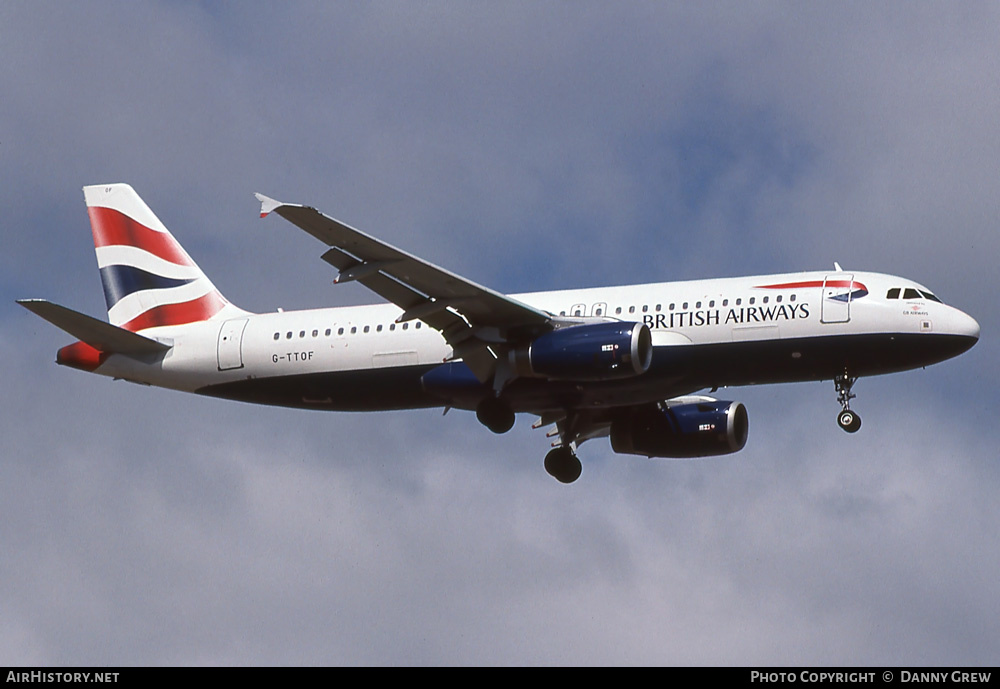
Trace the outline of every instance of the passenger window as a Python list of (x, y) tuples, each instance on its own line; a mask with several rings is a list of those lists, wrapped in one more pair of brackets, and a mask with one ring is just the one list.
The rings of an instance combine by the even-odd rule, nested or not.
[(389, 326), (390, 331), (394, 331), (397, 324), (393, 323)]
[(318, 335), (318, 330), (315, 330), (315, 328), (312, 332), (312, 337), (317, 337)]
[(916, 289), (912, 288), (906, 288), (904, 294), (904, 299), (921, 299), (920, 293)]
[(274, 335), (274, 340), (278, 340), (280, 337), (280, 333), (277, 333), (277, 331)]
[(380, 324), (378, 326), (377, 324), (376, 331), (378, 332), (382, 332), (383, 326), (384, 325)]
[(669, 310), (673, 311), (674, 309), (675, 311), (675, 303), (671, 303), (669, 306)]
[(352, 326), (350, 332), (352, 334), (356, 334), (357, 330), (357, 328), (356, 326)]
[(341, 326), (338, 330), (338, 336), (342, 336), (344, 333), (344, 328), (342, 327)]
[(742, 302), (742, 299), (738, 297), (735, 303), (738, 306), (740, 306)]
[(682, 305), (682, 309), (686, 311), (688, 308), (689, 304), (688, 302), (684, 302)]
[(407, 331), (409, 323), (408, 322), (404, 322), (402, 325), (402, 329)]
[(286, 335), (286, 339), (291, 339), (293, 336), (293, 334), (290, 330)]
[(723, 308), (724, 307), (727, 307), (729, 302), (729, 300), (728, 299), (724, 299), (722, 303)]
[(415, 325), (415, 329), (420, 329), (422, 325), (422, 322), (418, 321)]
[(901, 288), (892, 288), (887, 291), (886, 299), (898, 299), (900, 295)]
[(661, 310), (661, 304), (656, 304), (655, 309), (656, 312), (660, 312)]
[(777, 295), (776, 298), (776, 303), (781, 303), (782, 299), (782, 295)]
[(712, 299), (709, 303), (709, 308), (714, 308), (715, 304), (715, 301), (713, 300)]
[(769, 297), (768, 296), (764, 296), (762, 300), (763, 303), (768, 303), (769, 299)]
[(325, 336), (329, 337), (330, 336), (332, 331), (330, 330), (332, 329), (328, 328), (325, 331)]
[(622, 313), (622, 307), (616, 307), (616, 315)]
[(366, 325), (363, 329), (363, 332), (367, 334), (370, 330), (370, 326)]
[(703, 302), (699, 301), (696, 304), (696, 309), (701, 309), (702, 303)]
[(749, 304), (752, 305), (755, 303), (755, 297), (751, 297), (750, 299), (749, 297)]
[(796, 296), (797, 295), (793, 294), (791, 295), (790, 296), (790, 301), (792, 302), (796, 301)]
[(304, 338), (305, 336), (305, 332), (303, 329), (301, 332), (300, 330), (299, 336), (300, 338)]
[(603, 309), (599, 308), (595, 309), (595, 316), (597, 316), (599, 317), (603, 315)]

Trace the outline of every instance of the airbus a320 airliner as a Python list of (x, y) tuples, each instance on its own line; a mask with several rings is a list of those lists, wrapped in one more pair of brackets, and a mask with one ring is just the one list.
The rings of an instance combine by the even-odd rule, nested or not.
[(812, 272), (505, 295), (426, 262), (306, 206), (281, 203), (259, 194), (262, 218), (274, 212), (328, 245), (321, 258), (339, 270), (336, 283), (356, 281), (387, 300), (387, 304), (256, 314), (229, 303), (130, 186), (110, 183), (84, 189), (108, 311), (108, 323), (41, 299), (17, 302), (80, 340), (57, 351), (57, 363), (139, 383), (248, 402), (321, 410), (360, 411), (438, 407), (474, 410), (480, 422), (496, 434), (510, 430), (519, 411), (538, 417), (534, 427), (554, 426), (544, 468), (557, 480), (570, 484), (582, 474), (576, 448), (587, 440), (609, 435), (613, 451), (650, 457), (685, 458), (727, 454), (743, 449), (749, 433), (745, 405), (694, 393), (729, 386), (833, 379), (841, 408), (837, 423), (852, 434), (860, 428), (861, 419), (850, 406), (857, 378), (912, 369), (954, 357), (976, 344), (981, 330), (975, 320), (910, 279), (875, 273), (842, 271)]

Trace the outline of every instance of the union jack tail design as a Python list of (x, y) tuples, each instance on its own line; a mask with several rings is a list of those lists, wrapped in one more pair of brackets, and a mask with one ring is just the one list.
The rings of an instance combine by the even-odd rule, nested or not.
[(180, 325), (195, 322), (225, 318), (242, 311), (229, 303), (133, 189), (126, 184), (84, 186), (84, 193), (91, 225), (110, 323), (134, 332), (156, 327)]

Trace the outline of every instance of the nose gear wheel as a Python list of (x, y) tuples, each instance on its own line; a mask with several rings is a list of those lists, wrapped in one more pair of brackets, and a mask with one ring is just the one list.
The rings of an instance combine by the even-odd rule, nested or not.
[(838, 401), (841, 405), (842, 409), (837, 418), (838, 425), (845, 431), (851, 433), (857, 432), (861, 426), (861, 417), (855, 412), (850, 409), (850, 400), (857, 398), (851, 391), (858, 378), (845, 373), (834, 379), (835, 387), (838, 394)]

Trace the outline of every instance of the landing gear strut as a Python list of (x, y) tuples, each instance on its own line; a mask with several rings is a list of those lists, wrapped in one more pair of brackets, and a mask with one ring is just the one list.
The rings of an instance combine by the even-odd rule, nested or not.
[(576, 481), (582, 473), (582, 464), (570, 447), (560, 446), (550, 451), (545, 457), (544, 466), (547, 472), (558, 481), (567, 484)]
[(497, 434), (503, 434), (510, 430), (515, 422), (515, 414), (508, 404), (496, 397), (487, 397), (477, 406), (476, 413), (479, 421), (493, 432)]
[(861, 417), (856, 413), (850, 409), (850, 400), (856, 397), (851, 391), (854, 384), (858, 378), (850, 376), (846, 374), (838, 376), (834, 379), (836, 391), (838, 392), (838, 401), (842, 407), (842, 411), (838, 414), (837, 421), (839, 426), (848, 433), (855, 433), (861, 428)]

